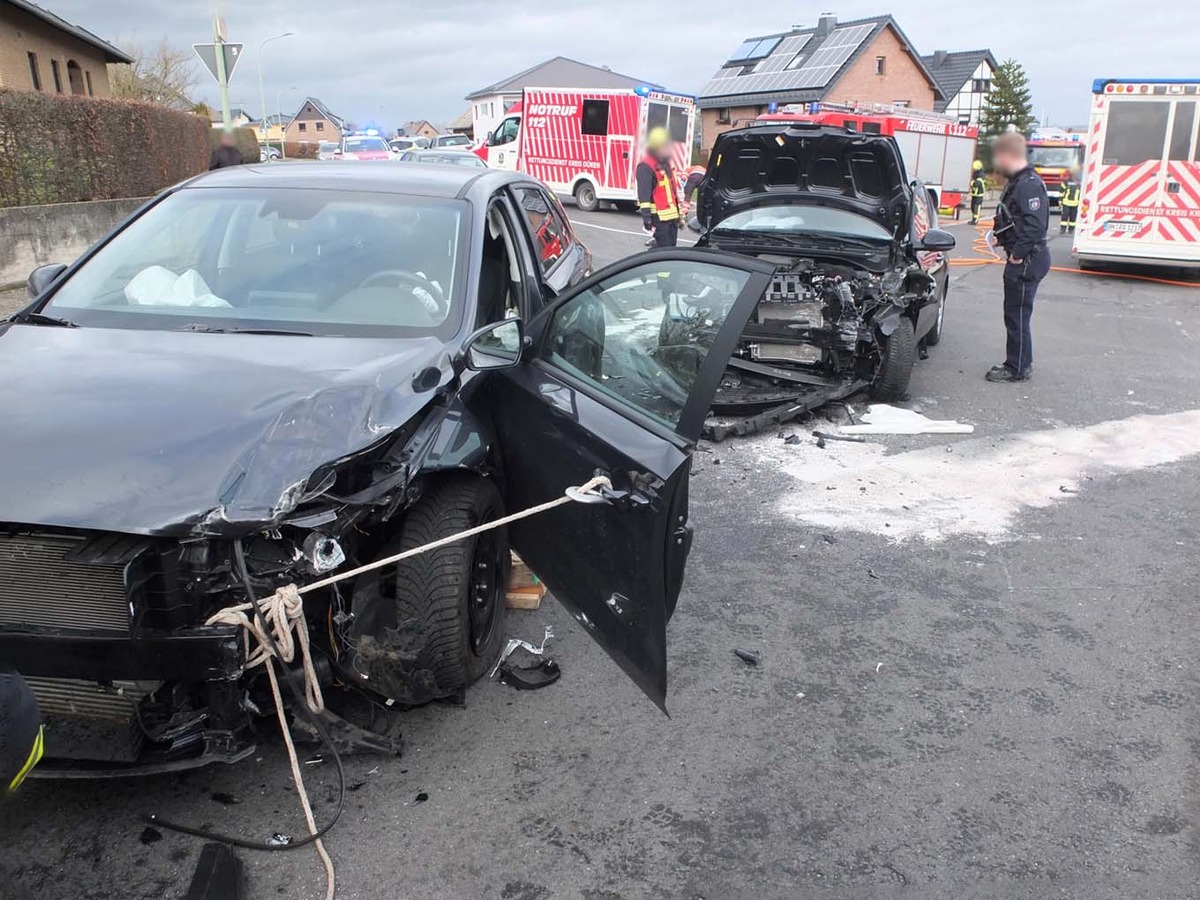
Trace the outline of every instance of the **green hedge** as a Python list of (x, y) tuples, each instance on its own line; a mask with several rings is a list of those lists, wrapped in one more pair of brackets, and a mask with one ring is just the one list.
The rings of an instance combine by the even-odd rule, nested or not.
[[(234, 129), (236, 145), (242, 156), (244, 164), (258, 163), (261, 157), (261, 153), (256, 130), (250, 127), (239, 127)], [(223, 128), (209, 128), (209, 152), (217, 147), (223, 132)]]
[(210, 123), (203, 117), (155, 105), (128, 101), (103, 100), (0, 89), (0, 207), (150, 196), (167, 187), (207, 169)]

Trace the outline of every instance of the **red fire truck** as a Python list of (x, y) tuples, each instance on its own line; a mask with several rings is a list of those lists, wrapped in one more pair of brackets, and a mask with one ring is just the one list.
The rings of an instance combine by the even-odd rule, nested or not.
[(573, 195), (582, 211), (595, 210), (601, 201), (636, 201), (635, 167), (644, 154), (643, 143), (648, 130), (657, 126), (666, 128), (673, 141), (676, 169), (681, 176), (690, 160), (695, 121), (695, 99), (641, 87), (632, 90), (614, 89), (591, 90), (544, 88), (528, 88), (476, 152), (491, 167), (520, 171), (541, 180), (558, 193)]
[(760, 115), (757, 120), (771, 122), (804, 121), (843, 127), (864, 133), (889, 135), (895, 138), (909, 175), (925, 183), (939, 209), (961, 207), (968, 196), (972, 164), (976, 156), (978, 130), (976, 126), (961, 124), (955, 119), (934, 112), (887, 104), (840, 104), (822, 103), (787, 105), (777, 112)]
[(1059, 205), (1063, 184), (1071, 170), (1081, 170), (1083, 166), (1085, 145), (1082, 140), (1083, 135), (1075, 135), (1067, 139), (1057, 139), (1045, 138), (1035, 132), (1028, 143), (1028, 160), (1045, 184), (1051, 205)]

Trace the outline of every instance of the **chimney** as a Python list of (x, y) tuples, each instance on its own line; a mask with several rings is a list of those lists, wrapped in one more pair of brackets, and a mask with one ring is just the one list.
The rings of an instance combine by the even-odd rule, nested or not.
[(948, 55), (948, 51), (938, 50), (933, 55), (933, 63), (934, 67), (939, 67), (943, 65)]
[(816, 36), (825, 37), (832, 33), (837, 24), (837, 17), (831, 13), (822, 13), (818, 21), (816, 28)]

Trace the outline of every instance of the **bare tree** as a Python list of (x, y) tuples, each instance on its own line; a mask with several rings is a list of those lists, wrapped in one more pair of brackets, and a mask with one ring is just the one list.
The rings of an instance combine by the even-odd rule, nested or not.
[(196, 106), (193, 97), (199, 80), (194, 54), (190, 50), (173, 47), (165, 36), (147, 49), (135, 41), (123, 42), (122, 47), (135, 59), (131, 65), (113, 64), (108, 67), (111, 94), (114, 98), (135, 100), (163, 105), (182, 110), (190, 110)]

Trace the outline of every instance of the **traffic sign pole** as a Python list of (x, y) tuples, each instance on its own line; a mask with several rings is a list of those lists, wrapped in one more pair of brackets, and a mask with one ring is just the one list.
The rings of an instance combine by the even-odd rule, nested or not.
[(219, 87), (223, 126), (227, 131), (232, 125), (229, 96), (228, 79), (225, 62), (223, 28), (218, 14), (214, 19), (214, 35), (216, 74)]

